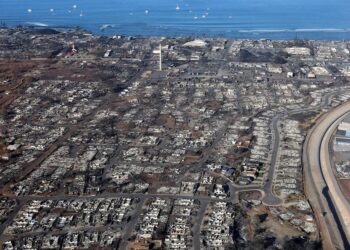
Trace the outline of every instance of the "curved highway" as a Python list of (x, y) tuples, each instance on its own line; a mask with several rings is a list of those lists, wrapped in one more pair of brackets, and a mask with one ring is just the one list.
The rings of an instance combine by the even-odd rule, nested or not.
[(324, 245), (326, 249), (349, 249), (350, 229), (350, 206), (340, 190), (337, 182), (332, 170), (329, 155), (329, 144), (333, 133), (337, 126), (345, 115), (350, 112), (350, 101), (342, 105), (323, 115), (318, 121), (307, 137), (304, 149), (304, 167), (305, 189), (306, 194), (313, 208), (318, 221), (323, 240)]

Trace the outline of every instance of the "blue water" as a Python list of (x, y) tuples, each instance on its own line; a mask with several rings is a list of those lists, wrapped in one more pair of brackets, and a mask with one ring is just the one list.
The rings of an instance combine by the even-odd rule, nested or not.
[[(215, 36), (241, 38), (264, 38), (291, 39), (296, 37), (315, 39), (350, 39), (350, 0), (223, 0), (92, 0), (0, 0), (0, 21), (4, 22), (9, 26), (32, 24), (39, 25), (46, 25), (54, 27), (66, 27), (79, 26), (98, 34), (152, 35), (163, 36), (192, 35), (203, 36)], [(109, 24), (108, 28), (101, 30), (101, 26)]]

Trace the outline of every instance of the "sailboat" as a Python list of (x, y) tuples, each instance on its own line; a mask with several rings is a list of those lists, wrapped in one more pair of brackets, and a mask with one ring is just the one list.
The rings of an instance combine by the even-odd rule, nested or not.
[(176, 10), (179, 11), (180, 9), (180, 8), (178, 4), (177, 3)]

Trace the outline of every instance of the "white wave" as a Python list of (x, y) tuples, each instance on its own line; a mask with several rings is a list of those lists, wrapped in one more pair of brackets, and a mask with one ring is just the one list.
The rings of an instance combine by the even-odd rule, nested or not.
[(254, 29), (252, 30), (240, 30), (237, 32), (244, 33), (276, 33), (283, 32), (287, 32), (290, 30), (284, 29)]
[(116, 26), (113, 24), (105, 24), (101, 26), (100, 29), (100, 30), (104, 30), (108, 28), (113, 28)]
[(49, 25), (44, 23), (38, 22), (26, 22), (26, 24), (34, 26), (44, 27), (48, 27)]
[(238, 30), (238, 32), (243, 33), (276, 33), (291, 32), (295, 33), (296, 32), (350, 32), (350, 29), (346, 29), (330, 28), (310, 28), (306, 29), (260, 29), (242, 30)]
[(323, 28), (325, 29), (295, 29), (295, 32), (346, 32), (346, 29), (329, 28), (328, 28)]

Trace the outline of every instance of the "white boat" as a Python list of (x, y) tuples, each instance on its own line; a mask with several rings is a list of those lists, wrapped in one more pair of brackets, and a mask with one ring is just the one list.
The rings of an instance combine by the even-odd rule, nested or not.
[(176, 8), (177, 11), (181, 10), (180, 9), (179, 5), (177, 5)]

